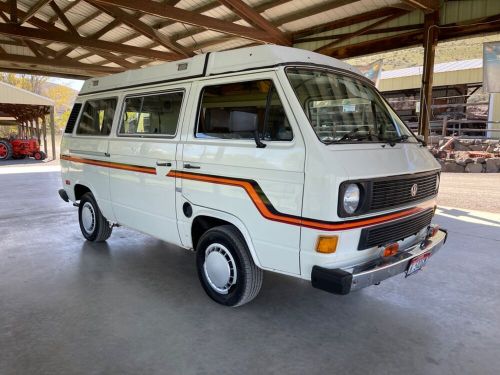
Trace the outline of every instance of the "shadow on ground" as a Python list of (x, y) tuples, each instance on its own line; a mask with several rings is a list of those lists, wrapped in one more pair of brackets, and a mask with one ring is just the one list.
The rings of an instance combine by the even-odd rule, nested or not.
[[(339, 373), (362, 374), (446, 374), (467, 373), (496, 374), (500, 363), (497, 350), (500, 345), (500, 323), (497, 317), (500, 300), (500, 264), (497, 260), (500, 238), (498, 227), (493, 222), (467, 223), (460, 219), (438, 216), (435, 221), (449, 230), (449, 241), (421, 273), (406, 279), (397, 276), (374, 287), (346, 296), (336, 296), (311, 288), (309, 282), (266, 272), (262, 293), (251, 303), (235, 310), (214, 304), (204, 293), (197, 279), (194, 254), (144, 235), (122, 228), (117, 228), (107, 243), (96, 244), (83, 241), (78, 228), (76, 209), (61, 202), (56, 193), (60, 183), (58, 173), (44, 173), (36, 176), (43, 191), (30, 215), (15, 213), (16, 202), (36, 202), (25, 193), (30, 177), (23, 174), (0, 179), (0, 188), (5, 192), (6, 183), (17, 183), (18, 188), (0, 196), (0, 302), (0, 374), (34, 373), (41, 374), (206, 374), (330, 374)], [(464, 216), (468, 211), (453, 212), (449, 215)]]

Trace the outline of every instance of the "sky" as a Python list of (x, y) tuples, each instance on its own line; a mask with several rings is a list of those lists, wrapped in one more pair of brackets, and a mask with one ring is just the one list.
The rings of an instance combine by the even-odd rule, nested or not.
[(69, 79), (61, 78), (49, 78), (49, 81), (53, 83), (64, 85), (69, 87), (77, 91), (80, 91), (81, 87), (83, 86), (84, 80)]

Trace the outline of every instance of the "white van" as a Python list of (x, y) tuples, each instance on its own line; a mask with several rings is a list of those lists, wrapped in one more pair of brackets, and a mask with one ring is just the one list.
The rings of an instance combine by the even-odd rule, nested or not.
[(407, 276), (417, 272), (445, 241), (447, 232), (430, 223), (436, 207), (440, 167), (422, 142), (412, 134), (370, 82), (345, 63), (313, 52), (279, 46), (260, 46), (229, 51), (198, 55), (192, 58), (86, 81), (70, 115), (61, 146), (62, 182), (61, 197), (78, 205), (80, 229), (88, 241), (106, 241), (115, 226), (122, 225), (196, 252), (198, 275), (205, 291), (216, 302), (230, 306), (241, 305), (253, 299), (260, 290), (264, 269), (309, 280), (314, 287), (338, 294), (346, 294), (402, 273)]

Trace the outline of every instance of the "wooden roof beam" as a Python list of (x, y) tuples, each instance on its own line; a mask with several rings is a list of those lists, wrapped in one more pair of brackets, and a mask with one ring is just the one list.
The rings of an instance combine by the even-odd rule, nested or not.
[[(255, 7), (255, 10), (260, 13), (277, 6), (278, 6), (289, 2), (293, 0), (267, 0), (260, 4)], [(203, 5), (192, 10), (192, 12), (203, 13), (211, 10), (221, 5), (217, 2), (214, 2)], [(177, 40), (194, 35), (205, 30), (206, 29), (197, 27), (176, 36), (174, 40)], [(177, 22), (170, 20), (166, 20), (158, 23), (152, 28), (156, 29), (160, 29), (173, 24)], [(228, 22), (235, 22), (241, 19), (238, 15), (235, 14), (223, 19)], [(120, 43), (123, 43), (132, 39), (140, 35), (136, 34), (124, 38), (119, 40)], [(154, 43), (146, 47), (153, 48), (158, 45)], [(227, 36), (225, 37), (229, 39), (231, 37)]]
[(324, 53), (331, 49), (335, 46), (340, 44), (354, 37), (362, 35), (368, 31), (372, 30), (377, 27), (388, 22), (400, 17), (401, 16), (408, 13), (408, 11), (398, 10), (391, 15), (383, 18), (364, 27), (348, 35), (342, 37), (319, 48), (314, 51), (320, 53)]
[(9, 23), (10, 21), (10, 20), (5, 14), (3, 11), (0, 11), (0, 18), (2, 18), (3, 19), (5, 23)]
[(198, 26), (223, 33), (235, 35), (243, 38), (250, 39), (266, 43), (275, 43), (278, 41), (267, 32), (221, 20), (172, 6), (159, 3), (149, 0), (143, 0), (139, 2), (135, 0), (95, 0), (104, 4), (109, 4), (150, 14), (159, 17), (174, 20), (183, 23)]
[(39, 0), (26, 12), (24, 16), (20, 19), (19, 24), (22, 24), (26, 22), (32, 17), (43, 7), (52, 0)]
[(298, 39), (317, 34), (338, 29), (341, 28), (359, 23), (373, 20), (378, 18), (390, 16), (390, 15), (394, 14), (395, 8), (388, 7), (365, 12), (354, 16), (343, 18), (338, 20), (332, 21), (318, 25), (293, 33), (294, 42)]
[[(87, 44), (87, 48), (108, 61), (119, 65), (128, 69), (137, 69), (142, 65), (132, 63), (121, 57), (115, 55), (105, 50), (93, 48)], [(29, 39), (33, 47), (43, 52), (45, 55), (50, 56), (58, 60), (64, 58), (68, 61), (76, 61), (73, 59), (63, 57), (72, 50), (73, 50), (75, 46), (66, 48), (60, 51), (54, 51), (43, 44), (38, 44), (32, 41), (28, 38), (20, 38), (25, 45), (24, 40), (28, 41)], [(53, 25), (34, 16), (27, 20), (27, 22), (45, 31), (56, 34), (63, 33), (67, 33)], [(72, 26), (70, 22), (64, 14), (60, 13), (66, 21), (67, 27), (71, 28)], [(77, 38), (81, 38), (74, 27), (73, 29), (72, 34)], [(0, 9), (4, 9), (5, 4), (0, 2)], [(19, 11), (20, 16), (22, 17), (26, 14), (20, 10)], [(51, 39), (49, 42), (53, 42)], [(57, 9), (59, 9), (56, 4)]]
[[(414, 24), (398, 26), (382, 28), (378, 28), (364, 32), (363, 35), (368, 35), (389, 33), (413, 30), (421, 30), (424, 24), (420, 23), (418, 24)], [(317, 41), (321, 41), (332, 40), (340, 38), (347, 36), (351, 36), (355, 33), (350, 32), (348, 33), (342, 33), (327, 35), (322, 35), (322, 36), (302, 38), (294, 41), (294, 43), (301, 43)]]
[(73, 61), (59, 60), (56, 65), (52, 59), (11, 54), (0, 54), (0, 61), (29, 65), (32, 67), (39, 66), (46, 70), (52, 70), (56, 68), (60, 68), (80, 70), (83, 72), (94, 74), (110, 74), (120, 72), (124, 70), (123, 68), (107, 67), (81, 63)]
[(141, 34), (155, 41), (159, 44), (175, 52), (183, 55), (187, 57), (190, 57), (194, 55), (191, 51), (179, 44), (170, 40), (167, 36), (154, 29), (150, 26), (139, 20), (139, 18), (124, 11), (118, 7), (113, 5), (101, 4), (93, 0), (89, 0), (92, 4), (92, 5), (130, 27)]
[[(336, 9), (337, 8), (354, 3), (361, 0), (334, 0), (336, 1), (324, 3), (317, 5), (310, 6), (306, 9), (283, 16), (271, 22), (277, 27), (282, 26), (287, 23), (299, 20), (305, 17), (311, 16)], [(192, 36), (201, 31), (197, 30), (196, 32), (192, 33), (188, 32), (181, 34), (177, 36), (177, 40)], [(228, 38), (220, 37), (222, 38), (216, 38), (211, 40), (211, 45), (216, 44), (216, 39), (221, 39), (221, 42)], [(204, 48), (202, 47), (198, 47), (197, 49)]]
[(402, 1), (415, 9), (418, 9), (423, 11), (426, 13), (431, 13), (435, 11), (439, 10), (439, 0), (402, 0)]
[(286, 45), (291, 45), (291, 40), (277, 27), (267, 20), (257, 11), (240, 0), (216, 0), (228, 8), (234, 13), (250, 24), (260, 29), (268, 32), (276, 38), (281, 44)]
[(17, 0), (8, 0), (9, 4), (10, 23), (17, 24), (18, 22), (18, 17)]
[(40, 51), (35, 43), (29, 40), (22, 40), (22, 43), (27, 47), (38, 57), (45, 57)]
[(73, 33), (71, 34), (79, 35), (78, 31), (77, 30), (73, 25), (55, 2), (54, 0), (50, 1), (50, 6), (55, 13), (58, 17), (63, 23), (69, 32)]
[(34, 68), (29, 68), (18, 66), (14, 66), (14, 64), (9, 62), (2, 63), (0, 60), (0, 71), (6, 72), (10, 72), (20, 74), (36, 74), (55, 77), (84, 80), (85, 79), (96, 76), (87, 72), (76, 70), (73, 72), (69, 72), (65, 70), (55, 68), (50, 70), (38, 67)]
[[(81, 0), (75, 0), (67, 3), (69, 4), (60, 10), (64, 11), (62, 12), (64, 13), (68, 12), (68, 11), (81, 2)], [(47, 22), (51, 24), (55, 22), (58, 18), (58, 17), (59, 16), (55, 15), (51, 17)], [(77, 28), (76, 25), (75, 27)]]
[(82, 37), (57, 29), (57, 32), (53, 30), (49, 31), (40, 29), (29, 28), (21, 26), (15, 26), (7, 24), (0, 24), (0, 34), (14, 37), (48, 41), (73, 45), (75, 46), (88, 47), (96, 50), (108, 52), (115, 52), (135, 56), (141, 56), (154, 59), (166, 61), (177, 60), (183, 57), (177, 54), (133, 46)]

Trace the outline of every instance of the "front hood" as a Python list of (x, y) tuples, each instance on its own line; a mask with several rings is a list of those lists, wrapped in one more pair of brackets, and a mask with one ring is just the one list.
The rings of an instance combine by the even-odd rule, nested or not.
[(410, 143), (399, 143), (392, 147), (390, 145), (374, 144), (356, 144), (328, 145), (328, 150), (332, 152), (332, 158), (335, 162), (343, 166), (350, 180), (359, 179), (368, 179), (372, 178), (403, 174), (409, 174), (438, 169), (441, 168), (439, 164), (428, 150), (420, 144)]

